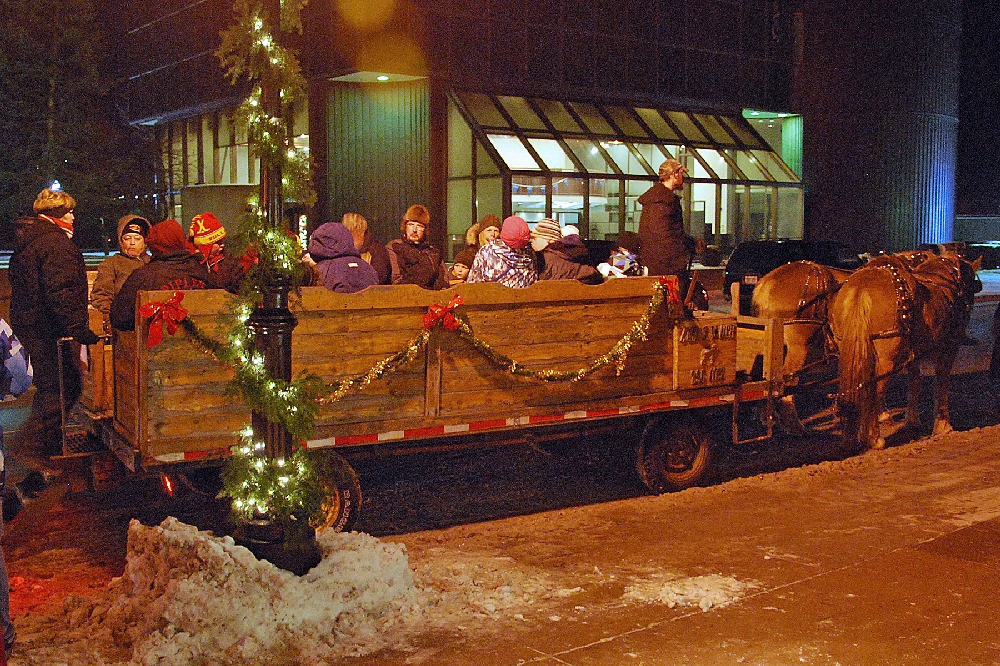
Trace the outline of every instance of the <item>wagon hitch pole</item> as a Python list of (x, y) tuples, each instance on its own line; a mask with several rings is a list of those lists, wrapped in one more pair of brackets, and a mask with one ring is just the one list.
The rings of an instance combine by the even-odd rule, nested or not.
[[(251, 315), (248, 325), (253, 332), (255, 349), (263, 355), (265, 368), (275, 380), (291, 381), (291, 339), (297, 320), (288, 308), (289, 280), (281, 278), (266, 286), (262, 300)], [(293, 534), (283, 525), (270, 519), (243, 521), (235, 530), (234, 537), (260, 558), (264, 557), (277, 566), (301, 575), (320, 562), (321, 554), (312, 528), (305, 524)], [(272, 422), (264, 413), (254, 410), (251, 417), (255, 447), (262, 444), (267, 455), (277, 460), (288, 460), (293, 452), (293, 437), (281, 423)], [(259, 200), (270, 227), (280, 230), (283, 218), (282, 174), (280, 166), (261, 159)], [(282, 111), (279, 87), (266, 76), (261, 82), (263, 111), (271, 117), (281, 119)], [(264, 0), (262, 10), (275, 42), (280, 36), (280, 0)]]

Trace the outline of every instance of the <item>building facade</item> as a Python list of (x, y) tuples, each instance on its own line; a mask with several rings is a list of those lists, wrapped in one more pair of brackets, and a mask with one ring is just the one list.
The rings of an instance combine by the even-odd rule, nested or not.
[[(690, 168), (683, 203), (690, 232), (725, 250), (744, 239), (774, 237), (846, 238), (860, 250), (941, 239), (953, 214), (952, 191), (935, 186), (935, 196), (919, 191), (928, 146), (914, 146), (913, 132), (936, 131), (931, 159), (954, 152), (954, 111), (944, 103), (924, 103), (925, 84), (949, 77), (947, 66), (928, 73), (922, 65), (907, 80), (913, 90), (885, 92), (876, 99), (829, 74), (829, 65), (879, 69), (851, 52), (853, 43), (870, 43), (868, 26), (839, 22), (851, 12), (789, 0), (633, 0), (488, 0), (472, 3), (455, 0), (312, 0), (305, 9), (303, 34), (283, 37), (298, 53), (309, 83), (308, 99), (287, 118), (290, 138), (310, 151), (318, 203), (305, 214), (311, 227), (349, 211), (362, 212), (381, 241), (396, 236), (401, 213), (412, 203), (425, 203), (432, 212), (431, 238), (452, 251), (462, 245), (465, 229), (485, 214), (520, 214), (530, 222), (549, 216), (577, 225), (586, 237), (608, 239), (638, 224), (637, 198), (654, 180), (659, 161), (675, 156)], [(140, 57), (122, 58), (120, 97), (132, 122), (149, 126), (161, 145), (168, 193), (164, 214), (190, 220), (200, 202), (218, 200), (221, 187), (237, 193), (260, 177), (244, 132), (231, 119), (241, 89), (228, 85), (213, 53), (232, 16), (230, 0), (174, 0), (116, 15), (119, 47)], [(867, 160), (868, 168), (886, 167), (865, 194), (854, 189), (856, 209), (845, 222), (843, 189), (858, 186), (835, 173), (830, 148), (844, 156), (873, 146), (885, 156)], [(925, 47), (952, 29), (947, 0), (920, 32)], [(873, 102), (862, 132), (848, 118), (862, 115), (862, 98)], [(900, 57), (894, 73), (872, 82), (880, 85), (905, 71), (908, 58)], [(906, 181), (893, 181), (897, 164), (909, 173)], [(826, 39), (849, 36), (839, 51)], [(945, 103), (951, 91), (942, 83), (936, 93)], [(898, 216), (884, 216), (891, 203)]]

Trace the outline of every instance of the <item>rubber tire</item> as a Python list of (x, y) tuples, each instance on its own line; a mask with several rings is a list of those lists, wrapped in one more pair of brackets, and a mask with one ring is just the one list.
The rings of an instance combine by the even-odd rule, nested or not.
[(312, 526), (319, 532), (330, 530), (337, 532), (352, 531), (359, 521), (362, 502), (361, 486), (356, 472), (346, 460), (335, 452), (321, 451), (316, 454), (316, 464), (323, 484), (327, 491), (327, 496), (323, 503), (323, 519), (311, 521)]
[(637, 454), (637, 468), (641, 479), (650, 490), (658, 494), (681, 490), (697, 485), (705, 479), (711, 464), (714, 443), (710, 432), (689, 417), (653, 417), (646, 423)]

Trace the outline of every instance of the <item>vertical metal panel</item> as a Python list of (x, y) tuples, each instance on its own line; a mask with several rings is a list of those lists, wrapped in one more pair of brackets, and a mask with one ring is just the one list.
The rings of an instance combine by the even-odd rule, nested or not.
[[(429, 95), (426, 81), (393, 84), (363, 84), (333, 83), (328, 98), (328, 172), (329, 204), (326, 220), (339, 220), (345, 212), (358, 212), (368, 220), (369, 228), (379, 241), (386, 242), (399, 235), (399, 221), (409, 205), (416, 203), (428, 204), (430, 176)], [(444, 220), (432, 220), (432, 225), (444, 225)]]

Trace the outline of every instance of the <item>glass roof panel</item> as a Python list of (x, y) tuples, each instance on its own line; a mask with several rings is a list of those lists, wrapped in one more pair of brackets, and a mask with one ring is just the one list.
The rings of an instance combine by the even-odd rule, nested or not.
[(714, 142), (724, 146), (731, 146), (735, 147), (738, 145), (729, 133), (719, 122), (714, 116), (707, 114), (693, 114), (696, 119), (710, 136)]
[(480, 125), (493, 128), (508, 128), (509, 126), (492, 101), (488, 96), (476, 93), (462, 93), (460, 96), (466, 107)]
[(579, 116), (589, 131), (596, 134), (609, 135), (613, 136), (615, 132), (603, 117), (595, 106), (590, 104), (573, 102), (570, 105)]
[(707, 141), (706, 137), (697, 127), (686, 113), (671, 111), (665, 113), (678, 128), (682, 134), (687, 140), (701, 143)]
[(528, 138), (528, 141), (545, 164), (550, 170), (557, 171), (577, 171), (576, 167), (571, 159), (555, 139), (532, 138)]
[(614, 173), (613, 169), (609, 166), (594, 141), (584, 139), (566, 138), (565, 141), (570, 148), (589, 173), (609, 174)]
[(649, 174), (642, 164), (631, 152), (627, 144), (620, 141), (612, 141), (608, 142), (602, 142), (602, 145), (615, 162), (621, 171), (625, 174), (645, 176)]
[(750, 151), (777, 182), (796, 183), (800, 182), (799, 178), (785, 165), (779, 160), (775, 154), (762, 150)]
[(677, 134), (674, 130), (655, 109), (643, 108), (637, 108), (636, 110), (639, 115), (655, 134), (656, 138), (670, 140), (675, 140), (679, 138)]
[(606, 105), (604, 109), (615, 123), (627, 137), (647, 140), (650, 138), (633, 116), (629, 110), (622, 107)]
[(537, 164), (523, 144), (516, 136), (489, 134), (488, 138), (505, 162), (509, 169), (516, 170), (542, 170), (541, 166)]
[(764, 148), (765, 146), (754, 131), (753, 132), (748, 123), (740, 118), (732, 118), (723, 116), (716, 117), (727, 126), (747, 147), (754, 148)]
[(735, 150), (729, 151), (729, 155), (735, 158), (739, 168), (750, 180), (764, 180), (771, 181), (773, 179), (767, 175), (762, 170), (756, 157), (750, 151)]
[[(742, 179), (741, 175), (734, 174), (730, 166), (719, 152), (711, 149), (696, 148), (692, 150), (700, 159), (693, 160), (694, 167), (692, 175), (696, 178), (727, 179)], [(703, 162), (712, 171), (710, 172), (705, 170), (704, 165), (700, 163)]]
[(529, 105), (526, 99), (522, 97), (498, 96), (497, 99), (511, 116), (516, 126), (524, 129), (539, 130), (546, 130), (545, 126)]
[(643, 174), (649, 176), (655, 176), (659, 165), (665, 158), (655, 144), (649, 144), (636, 143), (632, 146), (642, 157), (651, 169)]
[(542, 100), (538, 99), (533, 101), (557, 131), (575, 133), (581, 133), (585, 131), (572, 117), (561, 102), (549, 100)]

